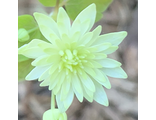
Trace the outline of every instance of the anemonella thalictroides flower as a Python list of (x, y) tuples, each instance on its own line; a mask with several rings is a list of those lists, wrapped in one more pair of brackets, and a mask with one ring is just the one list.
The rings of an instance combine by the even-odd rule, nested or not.
[(90, 103), (94, 100), (99, 103), (103, 105), (108, 106), (108, 101), (107, 96), (104, 90), (103, 86), (110, 90), (111, 85), (107, 76), (118, 78), (127, 78), (127, 75), (121, 67), (121, 63), (112, 59), (107, 58), (107, 54), (111, 54), (118, 49), (118, 46), (127, 35), (126, 31), (117, 32), (101, 35), (100, 34), (102, 29), (100, 25), (92, 31), (90, 31), (95, 21), (96, 15), (96, 5), (93, 3), (83, 10), (76, 18), (71, 25), (70, 19), (67, 14), (65, 10), (61, 7), (59, 9), (56, 23), (50, 16), (45, 15), (41, 13), (34, 13), (34, 16), (38, 24), (40, 30), (43, 35), (49, 42), (46, 42), (42, 40), (35, 39), (19, 48), (19, 53), (29, 58), (35, 59), (31, 64), (36, 67), (26, 76), (26, 80), (31, 80), (38, 79), (39, 81), (43, 81), (39, 86), (49, 86), (49, 90), (51, 90), (56, 95), (56, 99), (59, 110), (63, 112), (67, 110), (71, 104), (73, 100), (75, 94), (78, 100), (81, 102), (83, 101), (83, 97), (86, 98)]

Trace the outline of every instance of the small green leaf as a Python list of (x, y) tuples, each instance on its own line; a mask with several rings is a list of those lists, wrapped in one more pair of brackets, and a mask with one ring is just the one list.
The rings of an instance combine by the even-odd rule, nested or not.
[(34, 68), (31, 64), (31, 61), (32, 63), (33, 59), (28, 59), (30, 60), (26, 60), (24, 61), (18, 62), (18, 80), (20, 81), (25, 80), (26, 75)]
[[(39, 0), (40, 3), (47, 7), (54, 7), (56, 5), (56, 1), (58, 0)], [(60, 0), (61, 3), (63, 0)]]
[(97, 4), (96, 5), (97, 14), (96, 15), (96, 22), (99, 21), (102, 17), (103, 16), (102, 12), (104, 12), (106, 10), (113, 0), (68, 0), (65, 6), (66, 9), (69, 16), (73, 21), (79, 13), (88, 6), (93, 3)]

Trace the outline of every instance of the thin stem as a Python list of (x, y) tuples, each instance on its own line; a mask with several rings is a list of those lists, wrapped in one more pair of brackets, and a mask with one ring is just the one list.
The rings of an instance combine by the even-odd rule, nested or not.
[(57, 0), (56, 3), (56, 4), (52, 17), (55, 21), (57, 21), (57, 17), (59, 6), (59, 4), (60, 0)]
[(51, 90), (51, 109), (55, 109), (55, 96)]
[(60, 2), (60, 7), (64, 6), (68, 1), (69, 0), (63, 0), (61, 4)]
[(30, 33), (38, 29), (38, 27), (34, 27), (36, 28), (33, 28), (29, 30), (28, 29), (28, 33)]

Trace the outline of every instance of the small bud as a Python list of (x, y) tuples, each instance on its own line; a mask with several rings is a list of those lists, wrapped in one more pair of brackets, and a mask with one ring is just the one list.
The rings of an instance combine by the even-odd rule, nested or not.
[(57, 109), (51, 109), (47, 110), (46, 112), (44, 112), (43, 116), (43, 120), (67, 120), (67, 116), (65, 112), (63, 113), (62, 113)]
[(18, 29), (18, 41), (23, 42), (27, 41), (28, 39), (29, 41), (29, 35), (27, 31), (28, 30), (23, 29), (25, 28), (22, 28)]

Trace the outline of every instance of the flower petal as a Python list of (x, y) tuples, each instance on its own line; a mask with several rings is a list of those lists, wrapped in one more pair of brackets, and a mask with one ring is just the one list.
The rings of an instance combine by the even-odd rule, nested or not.
[(91, 32), (86, 33), (78, 42), (78, 45), (84, 45), (88, 44), (88, 42), (92, 39), (93, 35), (93, 33)]
[(59, 90), (60, 91), (62, 84), (65, 79), (66, 75), (65, 76), (65, 71), (61, 71), (59, 80), (56, 86), (54, 87), (53, 92), (55, 95), (58, 94)]
[(82, 87), (83, 89), (83, 94), (86, 99), (90, 102), (93, 102), (93, 92), (92, 92), (89, 90), (84, 86)]
[(102, 28), (100, 24), (99, 26), (95, 28), (92, 32), (93, 34), (93, 38), (85, 45), (88, 46), (92, 45), (92, 43), (94, 43), (101, 32)]
[(102, 60), (96, 60), (97, 62), (101, 64), (104, 68), (111, 68), (120, 67), (121, 65), (121, 63), (112, 59), (108, 58), (106, 58)]
[(66, 109), (67, 110), (71, 104), (74, 98), (74, 94), (72, 89), (70, 89), (66, 98), (63, 102)]
[(65, 112), (66, 110), (66, 108), (65, 108), (63, 103), (60, 99), (60, 94), (57, 94), (56, 96), (56, 100), (58, 108), (61, 112)]
[(59, 72), (58, 71), (57, 69), (53, 74), (51, 74), (49, 88), (49, 90), (51, 90), (58, 84), (60, 77), (61, 77)]
[(22, 55), (26, 56), (26, 57), (34, 59), (40, 56), (45, 55), (45, 53), (38, 47), (32, 47), (34, 48), (29, 48), (22, 52)]
[(94, 68), (94, 69), (96, 76), (91, 75), (93, 79), (94, 78), (97, 82), (101, 83), (106, 82), (106, 80), (105, 76), (102, 71), (96, 68)]
[(89, 75), (96, 76), (96, 74), (93, 69), (94, 68), (89, 67), (91, 66), (86, 66), (86, 65), (85, 63), (84, 68), (85, 72), (89, 74)]
[(34, 80), (40, 77), (42, 73), (48, 69), (50, 67), (48, 66), (38, 66), (36, 67), (27, 75), (25, 79), (28, 80)]
[[(41, 32), (43, 35), (47, 35), (46, 34), (47, 31), (50, 35), (50, 33), (56, 34), (59, 38), (59, 34), (56, 22), (50, 17), (44, 14), (35, 12), (34, 15), (35, 18), (39, 26)], [(45, 28), (50, 28), (47, 30), (40, 28), (40, 26), (45, 26)], [(49, 36), (44, 36), (47, 37)], [(48, 30), (50, 29), (50, 31)]]
[(51, 55), (55, 55), (59, 53), (59, 50), (56, 48), (54, 48), (50, 47), (52, 48), (47, 48), (43, 50), (45, 53)]
[(35, 59), (31, 64), (33, 66), (43, 66), (48, 64), (52, 64), (50, 63), (49, 63), (45, 60), (50, 56), (46, 55), (42, 55), (44, 56), (41, 56)]
[(58, 74), (57, 69), (54, 73), (49, 75), (50, 76), (46, 78), (40, 85), (41, 86), (49, 86), (49, 90), (52, 90), (56, 85), (58, 81), (58, 80), (55, 79), (59, 79), (59, 72)]
[(100, 51), (106, 54), (110, 54), (114, 52), (118, 49), (118, 46), (112, 46), (114, 45), (111, 46), (107, 49), (103, 51)]
[(111, 45), (111, 43), (107, 43), (109, 42), (105, 43), (104, 43), (92, 46), (89, 48), (94, 49), (94, 47), (96, 52), (100, 52), (105, 50), (109, 48)]
[(79, 94), (83, 94), (82, 89), (82, 87), (78, 77), (76, 74), (73, 74), (72, 77), (72, 87), (75, 88), (75, 92), (76, 90)]
[(58, 94), (56, 95), (56, 99), (58, 107), (61, 112), (64, 112), (68, 109), (72, 102), (74, 97), (74, 94), (72, 89), (70, 89), (68, 94), (65, 100), (61, 101), (60, 96), (60, 94)]
[(124, 70), (120, 67), (115, 67), (117, 68), (101, 68), (102, 71), (107, 75), (111, 77), (118, 78), (127, 78), (127, 75)]
[(51, 29), (46, 26), (42, 25), (39, 25), (39, 27), (43, 35), (48, 41), (54, 45), (55, 45), (55, 40), (60, 39)]
[(50, 66), (46, 71), (42, 73), (43, 74), (39, 77), (38, 81), (41, 81), (49, 77), (50, 74), (49, 73)]
[(79, 93), (76, 89), (74, 85), (73, 90), (78, 100), (81, 102), (83, 101), (83, 92), (81, 93)]
[(66, 78), (62, 84), (61, 93), (61, 95), (60, 98), (62, 102), (65, 98), (66, 99), (68, 93), (71, 87), (71, 75), (69, 74)]
[(59, 29), (60, 35), (64, 34), (64, 33), (68, 35), (71, 27), (70, 19), (65, 10), (61, 7), (60, 7), (58, 12), (57, 19), (57, 24)]
[[(109, 80), (107, 76), (105, 74), (106, 81), (100, 84), (102, 85), (108, 89), (111, 89), (111, 85)], [(104, 74), (104, 73), (103, 72), (103, 74)]]
[(101, 86), (103, 85), (101, 85), (95, 81), (94, 80), (95, 87), (96, 85), (96, 90), (93, 97), (94, 97), (94, 100), (100, 104), (105, 105), (103, 106), (108, 106), (109, 104), (108, 99), (103, 87)]
[(104, 59), (108, 56), (106, 54), (100, 53), (94, 53), (95, 57), (94, 59), (96, 60), (103, 59)]
[(75, 26), (74, 28), (73, 26), (72, 29), (71, 31), (73, 31), (73, 29), (77, 29), (75, 28), (77, 27), (74, 25), (78, 20), (79, 21), (81, 22), (79, 23), (82, 23), (88, 19), (90, 20), (90, 22), (89, 26), (84, 25), (83, 27), (81, 24), (78, 25), (81, 25), (81, 30), (83, 28), (87, 28), (86, 31), (87, 32), (91, 29), (95, 21), (96, 13), (96, 6), (94, 3), (90, 5), (82, 11), (81, 11), (74, 21), (73, 24), (73, 25), (74, 27)]
[(82, 75), (78, 74), (78, 75), (80, 79), (82, 84), (89, 90), (93, 92), (95, 92), (95, 87), (93, 82), (91, 78), (90, 80), (90, 78), (85, 72), (86, 76), (86, 80)]
[[(95, 81), (104, 86), (108, 89), (112, 88), (111, 87), (111, 85), (107, 76), (102, 72), (101, 73), (104, 78), (105, 79), (99, 79), (101, 78), (97, 79), (96, 77), (91, 77), (92, 81), (94, 82)], [(95, 89), (96, 89), (96, 88), (95, 87)]]
[[(88, 29), (90, 25), (90, 21), (92, 20), (88, 19), (83, 22), (81, 22), (80, 27), (81, 32), (80, 30), (81, 37), (82, 36), (89, 31)], [(84, 28), (84, 26), (85, 26), (85, 27)]]
[(29, 58), (33, 58), (34, 59), (40, 56), (45, 55), (45, 54), (42, 50), (38, 45), (40, 43), (47, 43), (43, 41), (38, 39), (33, 39), (32, 41), (27, 44), (26, 44), (22, 46), (18, 49), (19, 54), (21, 54)]
[(48, 48), (57, 48), (57, 47), (50, 43), (42, 41), (43, 42), (38, 43), (37, 46), (39, 46), (43, 51)]
[(114, 45), (118, 46), (123, 40), (127, 35), (127, 32), (125, 31), (120, 31), (122, 32), (117, 32), (105, 34), (98, 37), (98, 39), (93, 43), (98, 44), (100, 44), (105, 42), (109, 42), (113, 45)]
[(89, 63), (93, 65), (95, 69), (96, 68), (102, 68), (102, 65), (100, 64), (94, 60), (88, 60), (87, 64), (88, 63)]

